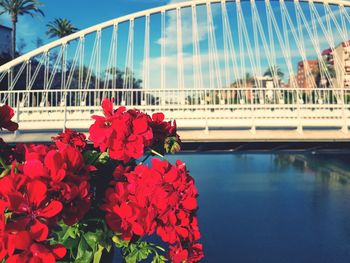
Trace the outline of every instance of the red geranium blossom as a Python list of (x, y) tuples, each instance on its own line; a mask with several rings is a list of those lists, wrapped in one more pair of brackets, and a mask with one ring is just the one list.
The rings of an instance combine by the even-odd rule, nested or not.
[(70, 129), (66, 128), (64, 132), (63, 133), (59, 133), (56, 137), (52, 137), (52, 141), (56, 142), (58, 141), (64, 144), (68, 144), (80, 150), (82, 150), (85, 148), (86, 144), (86, 136), (82, 133), (77, 132)]
[(180, 138), (178, 134), (177, 133), (177, 128), (176, 121), (170, 122), (172, 121), (164, 121), (165, 117), (163, 113), (159, 112), (161, 113), (154, 113), (152, 116), (152, 121), (151, 125), (154, 137), (153, 140), (153, 145), (160, 153), (164, 153), (166, 144), (166, 139), (169, 138), (173, 138), (177, 143), (181, 143)]
[(99, 147), (102, 152), (108, 149), (109, 156), (113, 159), (124, 161), (126, 163), (132, 158), (139, 158), (143, 156), (145, 147), (150, 146), (153, 136), (152, 130), (150, 126), (151, 120), (149, 116), (137, 110), (128, 110), (127, 112), (125, 107), (120, 107), (116, 110), (113, 110), (113, 102), (107, 99), (103, 99), (102, 105), (104, 116), (92, 116), (95, 121), (93, 125), (89, 129), (90, 135), (89, 139), (93, 142), (95, 147)]
[(31, 238), (30, 233), (26, 232), (21, 232), (21, 240), (18, 240), (15, 248), (22, 252), (14, 254), (10, 254), (5, 263), (55, 263), (56, 259), (60, 259), (64, 257), (66, 253), (66, 248), (62, 245), (46, 245), (36, 242), (32, 242)]
[[(156, 231), (159, 236), (166, 242), (170, 244), (176, 244), (177, 248), (168, 255), (173, 258), (174, 262), (181, 262), (192, 259), (194, 260), (187, 262), (196, 262), (201, 256), (194, 250), (183, 250), (179, 245), (185, 242), (190, 248), (194, 242), (200, 238), (196, 215), (197, 205), (197, 190), (194, 184), (193, 178), (188, 174), (184, 163), (178, 161), (176, 165), (172, 165), (167, 161), (161, 161), (158, 159), (152, 159), (152, 167), (145, 165), (137, 165), (134, 171), (126, 172), (124, 175), (128, 181), (116, 181), (113, 188), (109, 188), (106, 193), (106, 200), (102, 208), (106, 213), (106, 221), (110, 228), (114, 231), (121, 234), (124, 239), (129, 240), (134, 235), (140, 236), (151, 235)], [(200, 256), (194, 256), (196, 252)]]
[(174, 246), (170, 246), (169, 256), (173, 263), (184, 263), (182, 262), (190, 263), (199, 262), (204, 256), (202, 249), (202, 244), (198, 243), (196, 243), (191, 245), (187, 249), (182, 247), (180, 244), (178, 244)]
[(35, 229), (35, 240), (40, 241), (46, 240), (49, 231), (47, 225), (45, 224), (46, 220), (50, 219), (60, 213), (63, 207), (61, 202), (54, 200), (47, 200), (47, 188), (45, 184), (39, 181), (35, 180), (26, 184), (26, 190), (22, 193), (18, 191), (9, 193), (5, 196), (8, 200), (8, 207), (10, 211), (20, 218), (16, 223), (20, 222), (21, 224), (26, 225), (34, 229)]
[(14, 131), (18, 129), (18, 124), (12, 121), (11, 120), (14, 115), (14, 110), (10, 107), (7, 105), (2, 105), (4, 106), (0, 106), (0, 130), (5, 129), (9, 130), (10, 131)]

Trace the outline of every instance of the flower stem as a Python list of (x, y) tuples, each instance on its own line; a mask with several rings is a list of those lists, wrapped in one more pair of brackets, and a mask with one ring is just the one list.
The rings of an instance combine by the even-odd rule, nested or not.
[(7, 166), (1, 157), (0, 158), (0, 163), (5, 170), (8, 168)]
[(163, 160), (164, 158), (164, 156), (156, 151), (152, 149), (150, 149), (151, 153), (152, 153), (162, 158)]
[(138, 164), (142, 165), (151, 155), (150, 153)]

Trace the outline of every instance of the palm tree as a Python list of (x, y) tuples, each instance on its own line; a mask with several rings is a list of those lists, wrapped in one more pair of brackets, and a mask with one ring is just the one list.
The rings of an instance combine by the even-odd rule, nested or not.
[(254, 77), (250, 74), (252, 73), (247, 72), (245, 75), (244, 80), (246, 84), (247, 82), (248, 87), (250, 83), (251, 84), (254, 80)]
[(11, 53), (12, 58), (15, 58), (16, 54), (16, 25), (18, 21), (18, 16), (27, 14), (33, 17), (34, 17), (35, 14), (45, 15), (39, 7), (41, 4), (39, 1), (35, 0), (0, 0), (0, 15), (7, 13), (11, 16), (12, 26), (12, 55)]
[(265, 71), (264, 76), (269, 76), (274, 78), (279, 77), (277, 78), (282, 79), (284, 77), (284, 73), (281, 70), (279, 66), (275, 65), (270, 67)]
[(72, 24), (70, 20), (63, 18), (65, 19), (60, 18), (56, 18), (56, 19), (52, 21), (47, 24), (47, 30), (46, 34), (51, 38), (58, 37), (58, 38), (62, 38), (78, 31), (78, 28), (77, 28)]
[[(47, 30), (46, 34), (51, 38), (57, 37), (58, 38), (62, 38), (78, 31), (78, 28), (75, 27), (71, 22), (71, 21), (65, 18), (57, 18), (47, 24)], [(62, 56), (61, 67), (61, 69), (62, 75), (65, 70), (64, 60), (64, 56)]]

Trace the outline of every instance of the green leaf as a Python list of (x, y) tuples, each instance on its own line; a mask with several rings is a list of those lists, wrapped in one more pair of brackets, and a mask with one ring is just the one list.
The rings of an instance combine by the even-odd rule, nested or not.
[(129, 245), (128, 248), (128, 253), (126, 257), (125, 258), (128, 263), (130, 262), (131, 263), (138, 262), (148, 258), (149, 255), (153, 252), (151, 248), (147, 242), (137, 242), (139, 243)]
[(84, 160), (86, 164), (93, 164), (98, 158), (100, 154), (100, 153), (94, 150), (88, 150), (90, 151), (85, 151), (83, 154)]
[(102, 152), (104, 153), (101, 153), (97, 161), (99, 164), (106, 164), (109, 160), (109, 156), (107, 152)]
[(79, 243), (79, 239), (75, 239), (69, 238), (63, 242), (62, 243), (67, 249), (72, 250), (77, 247)]
[(170, 153), (173, 154), (180, 151), (181, 147), (179, 142), (177, 138), (175, 137), (167, 137), (164, 144), (164, 148), (166, 152), (166, 153)]
[(90, 263), (92, 260), (92, 252), (90, 251), (85, 251), (80, 258), (75, 259), (74, 263), (75, 262), (76, 263)]
[(95, 233), (91, 232), (88, 232), (83, 235), (87, 243), (92, 249), (94, 252), (96, 249), (96, 247), (99, 242), (102, 238), (103, 233), (102, 232), (101, 230), (97, 230)]
[[(89, 246), (87, 242), (86, 242), (84, 237), (83, 236), (80, 240), (78, 247), (77, 258), (76, 260), (86, 259), (89, 258), (91, 260), (92, 255), (92, 251), (89, 251)], [(91, 262), (90, 261), (86, 261), (89, 262)]]
[(107, 152), (104, 152), (102, 153), (95, 150), (91, 150), (89, 151), (85, 151), (83, 154), (85, 163), (93, 165), (97, 165), (98, 164), (103, 165), (107, 164), (110, 160), (109, 156)]
[(115, 243), (116, 247), (120, 248), (127, 247), (129, 243), (128, 241), (125, 241), (119, 238), (118, 235), (114, 235), (112, 238), (112, 241)]
[(166, 263), (164, 262), (169, 261), (162, 255), (156, 254), (153, 259), (151, 263)]
[(93, 263), (99, 263), (101, 259), (104, 248), (103, 246), (99, 245), (98, 246), (97, 250), (94, 254)]

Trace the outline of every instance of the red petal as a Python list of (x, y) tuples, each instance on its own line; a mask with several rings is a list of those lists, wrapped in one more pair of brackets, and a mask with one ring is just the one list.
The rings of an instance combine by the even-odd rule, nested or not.
[(55, 258), (53, 254), (48, 248), (43, 245), (36, 243), (35, 243), (31, 245), (30, 250), (30, 251), (33, 255), (34, 256), (30, 259), (29, 263), (56, 263)]
[(35, 181), (28, 183), (27, 188), (30, 203), (34, 205), (36, 207), (38, 207), (45, 198), (46, 197), (47, 189), (46, 185), (43, 182), (39, 181)]
[(14, 263), (25, 262), (26, 258), (26, 257), (16, 254), (18, 255), (15, 255), (8, 257), (6, 261), (4, 262), (9, 263)]
[(163, 121), (165, 117), (163, 113), (159, 112), (160, 113), (154, 113), (152, 116), (152, 120), (156, 122), (161, 122)]
[(188, 230), (186, 228), (180, 227), (176, 227), (176, 231), (181, 237), (186, 238), (188, 237)]
[(0, 194), (4, 196), (8, 196), (6, 195), (12, 191), (14, 191), (13, 183), (10, 177), (7, 176), (2, 179), (1, 178), (0, 185)]
[[(28, 263), (44, 263), (47, 261), (43, 261), (41, 258), (37, 257), (31, 257)], [(54, 263), (56, 262), (51, 260), (52, 263)]]
[(48, 152), (45, 158), (45, 160), (44, 162), (46, 167), (50, 170), (53, 175), (55, 175), (60, 168), (62, 167), (63, 163), (62, 157), (61, 154), (54, 150)]
[(135, 234), (139, 236), (143, 236), (145, 234), (144, 230), (141, 226), (141, 225), (135, 222), (132, 225), (132, 229)]
[(22, 194), (16, 193), (9, 193), (7, 197), (8, 197), (9, 204), (10, 208), (11, 209), (16, 212), (28, 212), (29, 208), (27, 203), (21, 195)]
[(106, 98), (104, 100), (103, 98), (102, 105), (103, 111), (105, 116), (108, 117), (112, 116), (113, 114), (113, 102)]
[(23, 168), (24, 174), (29, 176), (31, 178), (41, 177), (45, 176), (46, 172), (44, 167), (41, 161), (37, 160), (30, 160), (25, 163)]
[(191, 197), (183, 201), (183, 203), (182, 203), (184, 208), (188, 210), (191, 210), (196, 209), (197, 205), (197, 200), (195, 198)]
[(59, 244), (57, 245), (52, 246), (52, 251), (56, 257), (57, 258), (63, 258), (66, 254), (66, 249), (63, 245)]
[(49, 232), (48, 229), (47, 225), (44, 224), (37, 220), (34, 221), (36, 222), (32, 225), (30, 230), (34, 239), (37, 241), (44, 241), (47, 239), (48, 233)]
[(38, 216), (44, 217), (45, 218), (49, 218), (53, 217), (62, 211), (63, 206), (61, 202), (57, 201), (53, 200), (55, 201), (51, 201), (51, 203), (46, 207), (42, 209), (41, 209), (37, 212)]
[(17, 123), (10, 121), (6, 123), (5, 123), (1, 126), (4, 126), (2, 127), (10, 131), (14, 131), (18, 129), (18, 127), (19, 127)]
[(133, 121), (133, 130), (135, 134), (140, 134), (146, 132), (149, 127), (148, 123), (147, 118), (145, 115), (144, 117), (138, 118)]
[(31, 244), (32, 242), (29, 232), (25, 231), (21, 231), (11, 235), (10, 234), (10, 238), (9, 243), (10, 241), (13, 245), (15, 249), (23, 250), (27, 250)]

